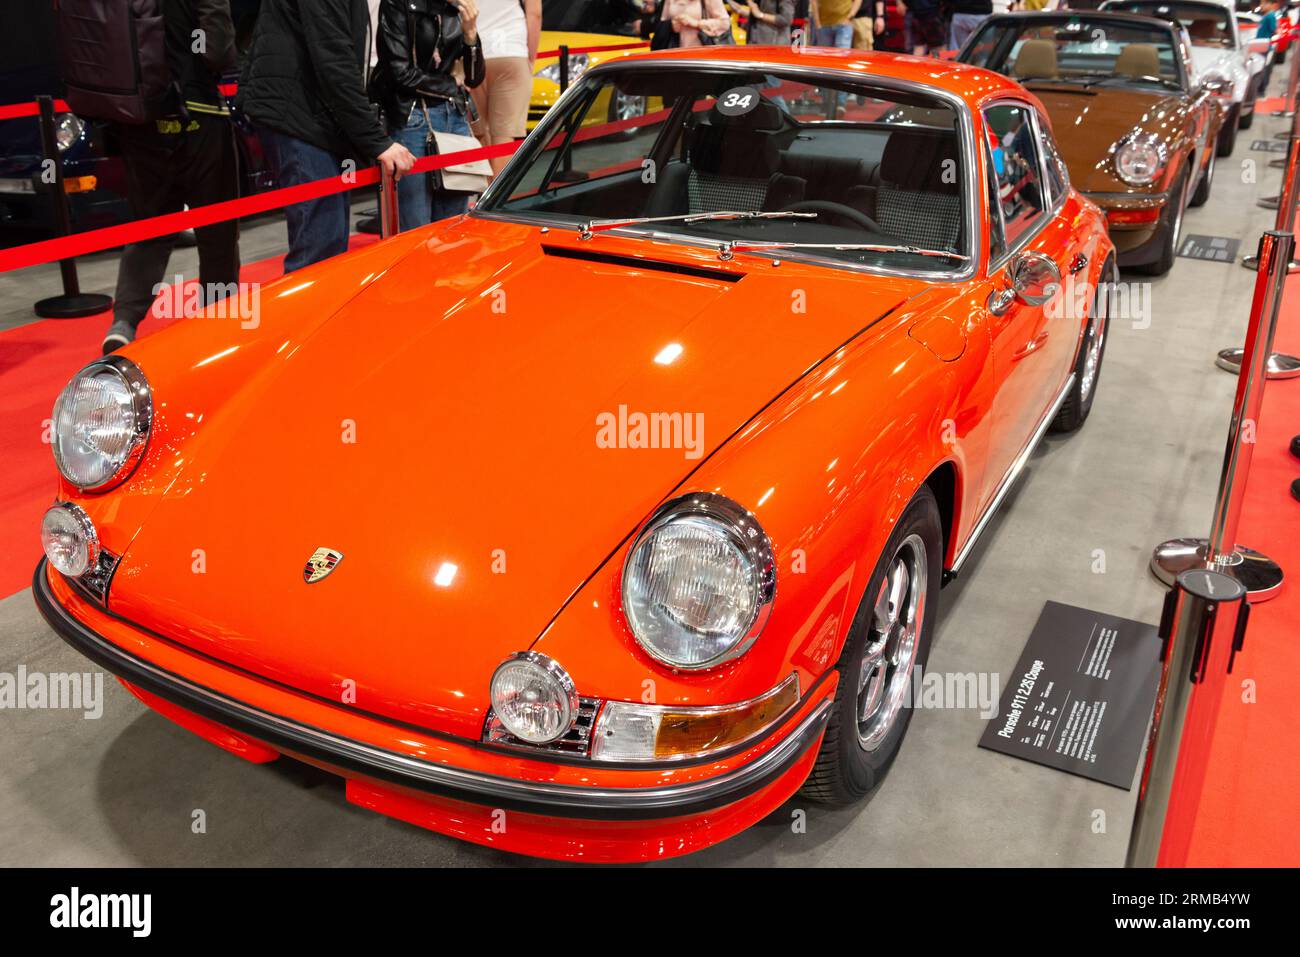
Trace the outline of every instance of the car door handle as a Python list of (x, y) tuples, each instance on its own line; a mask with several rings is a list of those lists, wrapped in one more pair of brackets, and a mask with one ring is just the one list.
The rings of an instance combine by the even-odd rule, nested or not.
[(1070, 263), (1068, 271), (1071, 275), (1076, 274), (1085, 268), (1089, 261), (1088, 257), (1082, 253), (1077, 253)]

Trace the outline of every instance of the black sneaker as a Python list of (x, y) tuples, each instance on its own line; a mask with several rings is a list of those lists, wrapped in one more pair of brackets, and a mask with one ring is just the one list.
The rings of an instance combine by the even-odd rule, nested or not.
[(133, 341), (135, 332), (128, 322), (116, 321), (111, 324), (102, 344), (102, 354), (107, 355), (114, 352)]

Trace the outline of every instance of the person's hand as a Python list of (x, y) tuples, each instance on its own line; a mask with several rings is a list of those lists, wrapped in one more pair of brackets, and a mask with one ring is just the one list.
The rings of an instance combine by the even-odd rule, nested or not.
[(477, 37), (477, 19), (479, 12), (475, 0), (451, 0), (452, 4), (457, 8), (465, 41), (470, 44), (474, 43)]
[(880, 34), (884, 33), (886, 28), (885, 24), (885, 20), (883, 16), (876, 16), (874, 19), (873, 29), (875, 34)]
[(407, 148), (401, 144), (395, 142), (386, 149), (377, 157), (377, 161), (384, 171), (392, 175), (395, 181), (400, 179), (402, 175), (410, 171), (414, 166), (415, 158)]
[(749, 0), (748, 5), (748, 11), (750, 16), (757, 20), (761, 21), (762, 19), (761, 14), (762, 12), (756, 0)]

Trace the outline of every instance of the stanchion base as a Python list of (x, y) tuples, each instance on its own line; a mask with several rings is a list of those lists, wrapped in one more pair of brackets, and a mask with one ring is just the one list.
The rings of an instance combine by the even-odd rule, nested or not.
[(104, 312), (112, 308), (114, 301), (110, 295), (79, 293), (62, 295), (44, 299), (36, 302), (33, 307), (36, 315), (42, 318), (61, 319), (81, 318)]
[[(1238, 545), (1233, 555), (1233, 562), (1215, 566), (1215, 570), (1233, 578), (1246, 588), (1250, 602), (1257, 603), (1276, 597), (1284, 580), (1283, 569), (1262, 553)], [(1179, 573), (1189, 569), (1207, 567), (1208, 540), (1193, 538), (1180, 538), (1164, 542), (1154, 550), (1150, 564), (1151, 572), (1165, 585), (1171, 586)]]
[[(1247, 269), (1258, 271), (1258, 256), (1254, 253), (1243, 257), (1240, 264)], [(1300, 260), (1292, 259), (1288, 268), (1288, 274), (1300, 273)]]
[(1257, 206), (1267, 209), (1276, 209), (1280, 206), (1281, 199), (1280, 195), (1261, 198), (1257, 202)]
[[(1287, 379), (1300, 377), (1300, 358), (1282, 353), (1271, 353), (1267, 361), (1266, 379)], [(1240, 348), (1224, 349), (1217, 354), (1215, 363), (1219, 368), (1239, 375), (1244, 350)]]

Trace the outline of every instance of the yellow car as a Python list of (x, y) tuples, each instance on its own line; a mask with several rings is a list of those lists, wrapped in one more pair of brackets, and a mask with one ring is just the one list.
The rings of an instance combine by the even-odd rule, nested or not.
[[(640, 7), (634, 0), (543, 0), (543, 22), (539, 42), (539, 51), (556, 51), (562, 44), (570, 50), (641, 42), (639, 31)], [(528, 115), (528, 129), (532, 129), (561, 96), (559, 56), (554, 54), (548, 57), (539, 57), (535, 65), (532, 93)], [(599, 119), (618, 120), (644, 115), (646, 108), (645, 97), (626, 97), (616, 94), (591, 112)], [(573, 82), (588, 69), (610, 59), (627, 55), (636, 50), (617, 50), (588, 53), (571, 53), (569, 57), (569, 83)]]

